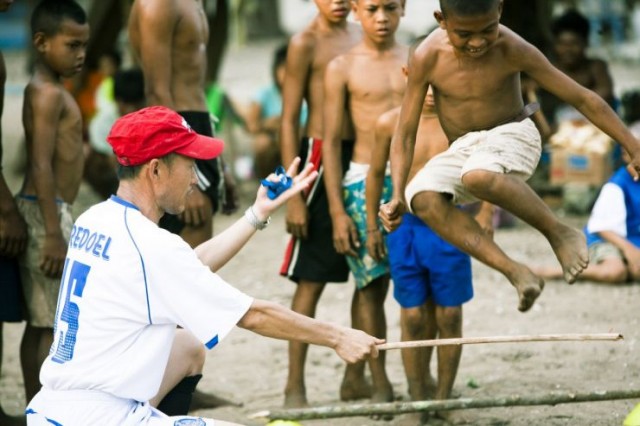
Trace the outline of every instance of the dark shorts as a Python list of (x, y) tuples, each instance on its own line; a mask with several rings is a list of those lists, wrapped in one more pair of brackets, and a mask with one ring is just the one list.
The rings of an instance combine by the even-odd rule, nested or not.
[[(280, 274), (287, 277), (296, 282), (303, 280), (321, 283), (334, 282), (347, 282), (349, 274), (349, 269), (344, 255), (338, 254), (335, 250), (333, 243), (332, 225), (323, 177), (323, 169), (321, 163), (322, 141), (317, 139), (309, 138), (303, 138), (301, 143), (300, 152), (301, 161), (300, 170), (310, 163), (314, 165), (314, 169), (319, 171), (318, 177), (313, 184), (305, 194), (309, 215), (308, 236), (306, 240), (292, 237), (287, 247), (284, 260), (280, 269)], [(353, 141), (344, 141), (342, 147), (342, 171), (348, 170), (353, 150)]]
[(23, 320), (23, 302), (21, 284), (18, 263), (17, 259), (0, 256), (0, 322), (18, 322)]
[(470, 300), (473, 296), (471, 261), (469, 256), (442, 239), (421, 220), (412, 214), (404, 214), (400, 228), (387, 235), (387, 247), (392, 279), (394, 284), (394, 297), (403, 308), (417, 307), (423, 304), (429, 299), (433, 299), (437, 305), (449, 307), (459, 306)]
[[(223, 184), (222, 173), (222, 169), (219, 158), (215, 158), (211, 160), (196, 160), (196, 171), (198, 178), (198, 188), (211, 200), (213, 212), (217, 212), (220, 205), (220, 197), (224, 192), (222, 189)], [(213, 136), (213, 130), (209, 113), (197, 111), (179, 111), (178, 113), (184, 118), (196, 133), (208, 136)], [(166, 214), (160, 219), (159, 226), (173, 233), (178, 234), (184, 229), (185, 225), (177, 215)]]

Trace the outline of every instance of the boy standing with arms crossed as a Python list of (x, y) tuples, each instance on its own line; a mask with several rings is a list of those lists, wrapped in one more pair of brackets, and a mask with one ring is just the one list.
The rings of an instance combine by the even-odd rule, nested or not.
[[(368, 233), (379, 228), (376, 222), (372, 228), (367, 227), (364, 195), (366, 174), (375, 140), (375, 120), (384, 112), (399, 105), (406, 85), (403, 76), (397, 71), (406, 63), (407, 47), (396, 43), (395, 34), (404, 11), (404, 0), (358, 0), (352, 2), (353, 10), (363, 29), (363, 38), (358, 45), (329, 63), (325, 78), (325, 125), (323, 153), (325, 168), (325, 183), (333, 229), (333, 238), (336, 252), (347, 255), (347, 261), (356, 281), (357, 289), (354, 295), (355, 317), (353, 326), (380, 336), (386, 336), (386, 322), (383, 306), (389, 283), (389, 267), (386, 261), (377, 262), (369, 257), (365, 245)], [(383, 354), (374, 361), (370, 361), (373, 384), (372, 401), (377, 402), (387, 402), (393, 399), (392, 387), (386, 375)], [(346, 116), (350, 117), (355, 128), (355, 142), (349, 166), (343, 181), (343, 167), (341, 161), (343, 145), (339, 135)], [(389, 180), (386, 193), (388, 199), (391, 189)]]
[[(508, 257), (468, 214), (455, 208), (455, 204), (480, 199), (505, 208), (543, 233), (550, 243), (563, 269), (565, 280), (572, 284), (589, 262), (584, 234), (562, 223), (525, 182), (537, 165), (541, 149), (540, 135), (529, 117), (536, 110), (523, 104), (520, 85), (520, 73), (525, 72), (541, 87), (572, 105), (631, 153), (633, 169), (640, 170), (640, 145), (602, 98), (578, 84), (551, 65), (539, 50), (499, 23), (503, 4), (502, 0), (440, 0), (441, 11), (434, 12), (439, 26), (417, 49), (410, 67), (408, 85), (392, 147), (391, 157), (394, 192), (392, 201), (380, 210), (386, 228), (396, 228), (408, 207), (447, 241), (504, 274), (519, 293), (519, 310), (527, 311), (542, 291), (544, 282), (525, 265)], [(447, 151), (435, 157), (406, 185), (408, 169), (413, 157), (413, 149), (422, 104), (429, 85), (433, 86), (436, 107), (441, 124), (451, 144)]]
[(20, 260), (20, 269), (28, 315), (28, 321), (22, 341), (21, 354), (27, 401), (31, 399), (40, 388), (39, 377), (40, 366), (48, 354), (53, 338), (53, 324), (69, 235), (72, 226), (71, 205), (77, 196), (83, 173), (82, 119), (78, 105), (60, 82), (80, 72), (84, 63), (89, 31), (85, 13), (81, 7), (72, 0), (48, 1), (44, 0), (34, 9), (31, 19), (32, 38), (36, 53), (34, 72), (24, 92), (23, 123), (26, 135), (28, 167), (21, 190), (16, 199), (18, 207), (26, 222), (29, 236), (26, 251)]
[[(286, 228), (292, 237), (286, 251), (280, 273), (297, 283), (291, 307), (294, 311), (314, 318), (319, 299), (327, 282), (347, 282), (349, 270), (343, 255), (336, 253), (331, 239), (332, 231), (323, 179), (322, 152), (324, 94), (324, 78), (326, 65), (336, 56), (347, 51), (361, 40), (359, 27), (346, 21), (350, 11), (348, 0), (314, 0), (319, 13), (305, 29), (291, 38), (287, 55), (286, 75), (283, 90), (283, 106), (281, 130), (281, 152), (283, 164), (290, 164), (298, 154), (302, 159), (301, 168), (310, 162), (318, 172), (318, 177), (304, 196), (295, 196), (287, 203)], [(289, 342), (289, 369), (285, 392), (285, 407), (299, 407), (307, 405), (304, 377), (304, 366), (308, 348), (307, 343)], [(341, 387), (340, 394), (342, 401), (369, 396), (369, 390), (364, 379), (364, 364), (348, 365)], [(305, 131), (300, 132), (300, 112), (304, 100), (308, 106), (308, 119)], [(346, 122), (339, 136), (344, 140), (353, 139), (353, 132), (350, 122)], [(301, 143), (297, 142), (302, 134)]]

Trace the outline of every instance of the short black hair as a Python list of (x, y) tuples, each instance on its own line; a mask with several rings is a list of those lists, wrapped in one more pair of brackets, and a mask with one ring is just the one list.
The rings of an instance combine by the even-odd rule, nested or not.
[(625, 92), (622, 96), (621, 101), (624, 119), (627, 124), (631, 124), (635, 122), (640, 120), (640, 89), (636, 89)]
[(551, 27), (551, 32), (554, 37), (558, 37), (562, 32), (569, 32), (579, 35), (586, 43), (588, 41), (590, 30), (590, 24), (588, 19), (578, 11), (574, 9), (571, 9), (560, 16), (553, 20)]
[(131, 104), (135, 104), (142, 103), (145, 99), (145, 89), (143, 72), (138, 68), (130, 68), (132, 69), (121, 70), (117, 71), (114, 76), (114, 84), (113, 88), (114, 92), (114, 97), (116, 100)]
[(469, 16), (485, 14), (494, 9), (498, 4), (500, 0), (440, 0), (440, 9), (445, 17), (448, 12), (461, 16)]
[(56, 35), (64, 19), (69, 19), (81, 25), (87, 23), (87, 17), (85, 12), (80, 5), (73, 0), (42, 0), (35, 8), (31, 17), (31, 28), (32, 36), (39, 32), (41, 32), (48, 36)]
[(272, 69), (271, 67), (273, 81), (277, 83), (277, 69), (282, 65), (286, 63), (287, 54), (288, 50), (288, 43), (284, 43), (277, 48), (276, 49), (273, 54), (272, 65)]

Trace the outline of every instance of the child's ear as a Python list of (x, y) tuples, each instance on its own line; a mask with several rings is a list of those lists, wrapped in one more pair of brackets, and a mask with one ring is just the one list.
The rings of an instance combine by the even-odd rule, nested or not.
[(32, 40), (34, 47), (38, 50), (36, 51), (42, 52), (46, 49), (47, 45), (47, 39), (46, 35), (42, 32), (39, 32), (35, 33)]
[(440, 29), (446, 29), (445, 26), (445, 19), (443, 14), (440, 10), (436, 10), (435, 12), (434, 10), (434, 17), (438, 23)]
[(403, 65), (401, 69), (402, 69), (402, 72), (405, 77), (408, 77), (409, 71), (408, 67), (407, 65)]

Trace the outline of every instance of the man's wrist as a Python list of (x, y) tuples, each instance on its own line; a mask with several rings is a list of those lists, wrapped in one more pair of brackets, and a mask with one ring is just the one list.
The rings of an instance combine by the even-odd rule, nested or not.
[(245, 210), (244, 216), (251, 226), (257, 230), (261, 230), (266, 228), (269, 224), (271, 220), (271, 216), (267, 216), (266, 219), (259, 218), (251, 205)]

